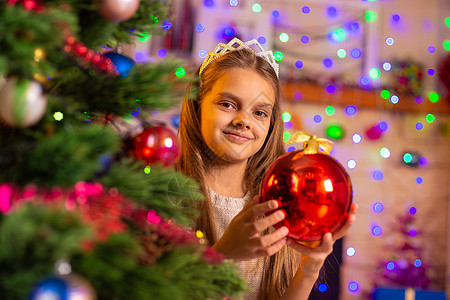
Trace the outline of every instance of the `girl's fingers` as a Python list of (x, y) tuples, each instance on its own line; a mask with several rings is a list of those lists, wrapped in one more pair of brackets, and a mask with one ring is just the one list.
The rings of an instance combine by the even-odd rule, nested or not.
[(313, 248), (303, 245), (298, 242), (294, 240), (290, 239), (287, 242), (288, 245), (304, 255), (311, 257), (316, 255), (320, 253), (324, 253), (328, 256), (332, 251), (333, 245), (333, 241), (332, 234), (328, 232), (323, 235), (321, 243), (319, 247)]
[(257, 244), (257, 246), (262, 247), (268, 247), (277, 242), (280, 240), (285, 238), (289, 232), (288, 228), (284, 226), (277, 230), (272, 233), (262, 236), (260, 236), (254, 240)]
[(278, 201), (274, 200), (270, 200), (265, 202), (257, 204), (254, 205), (249, 208), (243, 213), (244, 221), (250, 222), (255, 220), (261, 215), (265, 213), (276, 209), (280, 206)]
[(254, 221), (250, 224), (250, 230), (251, 234), (258, 234), (264, 231), (271, 226), (272, 226), (278, 223), (283, 220), (286, 216), (286, 212), (282, 209), (280, 209), (261, 219)]
[(283, 238), (283, 239), (278, 240), (277, 242), (272, 245), (268, 247), (262, 248), (258, 251), (257, 252), (258, 256), (271, 256), (281, 250), (286, 244), (286, 239)]

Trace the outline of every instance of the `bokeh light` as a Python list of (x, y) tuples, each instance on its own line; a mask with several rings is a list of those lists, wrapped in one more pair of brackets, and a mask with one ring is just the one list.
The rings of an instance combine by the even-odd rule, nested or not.
[(416, 206), (415, 208), (414, 206), (410, 208), (409, 213), (412, 215), (416, 214), (417, 212)]
[(252, 5), (252, 11), (256, 13), (257, 13), (261, 12), (262, 8), (260, 4), (256, 3)]
[(373, 206), (373, 211), (377, 213), (379, 213), (383, 211), (384, 207), (380, 202), (375, 202)]
[(57, 113), (56, 111), (53, 115), (53, 118), (57, 121), (61, 121), (63, 118), (63, 113), (58, 111)]
[(199, 33), (203, 32), (205, 29), (204, 25), (202, 24), (198, 24), (195, 26), (195, 30)]
[(285, 43), (286, 42), (289, 40), (289, 35), (286, 33), (281, 33), (279, 36), (280, 41)]
[(280, 17), (280, 12), (278, 10), (274, 10), (273, 12), (272, 10), (272, 17), (276, 18)]
[(357, 110), (355, 106), (349, 105), (351, 106), (347, 106), (345, 110), (345, 111), (348, 116), (352, 116), (356, 114)]
[(400, 20), (400, 16), (397, 14), (393, 14), (392, 16), (392, 20), (395, 22), (399, 22)]
[(373, 171), (372, 175), (375, 180), (378, 181), (382, 180), (384, 177), (384, 176), (383, 172), (379, 170), (374, 170), (376, 171)]
[(302, 36), (301, 39), (300, 39), (302, 43), (307, 44), (309, 41), (309, 37), (307, 36)]
[(391, 95), (390, 100), (391, 103), (393, 104), (397, 104), (399, 101), (399, 97), (396, 95)]
[(383, 69), (386, 71), (390, 71), (392, 67), (392, 65), (388, 62), (384, 62), (382, 65)]
[(353, 169), (356, 167), (356, 161), (352, 159), (348, 160), (347, 164), (348, 168)]
[(346, 56), (346, 51), (344, 49), (341, 49), (337, 50), (337, 56), (340, 58), (345, 58)]
[(429, 100), (434, 103), (438, 101), (439, 101), (439, 94), (435, 92), (430, 92), (429, 96)]
[(351, 247), (349, 247), (346, 252), (349, 257), (350, 255), (350, 257), (355, 255), (356, 253), (356, 252), (355, 248)]
[(352, 137), (352, 141), (356, 144), (360, 143), (362, 139), (360, 135), (358, 134), (354, 134)]
[(367, 11), (365, 14), (365, 20), (368, 22), (373, 22), (377, 19), (377, 15), (376, 12), (372, 11)]
[(348, 290), (351, 292), (357, 292), (359, 289), (359, 284), (357, 282), (353, 281), (349, 283), (348, 286)]
[(175, 72), (175, 75), (178, 77), (183, 77), (186, 73), (185, 69), (180, 67), (181, 68), (177, 68)]
[(327, 285), (322, 283), (323, 284), (319, 284), (318, 289), (320, 292), (326, 292), (327, 290)]
[(416, 184), (418, 184), (419, 185), (423, 183), (423, 178), (419, 176), (418, 177), (417, 176), (415, 180)]
[(282, 115), (283, 122), (289, 122), (291, 119), (291, 114), (288, 112), (284, 112)]
[(428, 49), (429, 53), (434, 53), (435, 51), (435, 47), (433, 46), (429, 46)]
[(325, 111), (328, 116), (334, 115), (335, 111), (335, 108), (333, 106), (330, 106), (326, 107)]
[(283, 54), (281, 52), (277, 51), (275, 52), (274, 53), (274, 58), (276, 61), (280, 61), (283, 60)]
[(426, 121), (429, 123), (433, 123), (435, 120), (435, 116), (432, 114), (427, 114), (426, 117)]
[(326, 87), (327, 92), (329, 93), (333, 93), (337, 90), (336, 89), (335, 85), (331, 84), (328, 84)]
[(383, 99), (389, 99), (390, 97), (390, 92), (387, 90), (382, 90), (380, 94)]
[(435, 70), (431, 68), (430, 67), (427, 71), (427, 73), (429, 76), (433, 76), (435, 74)]
[(301, 69), (303, 66), (303, 62), (301, 60), (297, 60), (295, 63), (295, 67), (298, 69)]
[(333, 60), (329, 58), (325, 58), (324, 57), (323, 62), (324, 67), (330, 69), (328, 68), (332, 68), (333, 64)]
[(261, 45), (262, 43), (262, 45), (266, 43), (267, 40), (266, 39), (264, 36), (260, 36), (260, 38), (259, 36), (257, 40)]
[(354, 48), (351, 50), (351, 54), (352, 58), (356, 59), (360, 57), (361, 57), (362, 53), (362, 51), (358, 48)]
[(372, 79), (378, 79), (380, 76), (380, 70), (376, 68), (372, 68), (371, 70), (370, 68), (369, 75)]
[(326, 135), (330, 138), (337, 140), (341, 139), (344, 137), (345, 131), (342, 126), (338, 125), (331, 125), (327, 127), (326, 131)]
[(306, 14), (309, 14), (310, 12), (310, 8), (307, 6), (303, 6), (302, 8), (302, 12)]
[(387, 37), (385, 41), (388, 46), (392, 46), (394, 43), (394, 39), (391, 37)]
[(387, 158), (386, 159), (390, 157), (391, 154), (389, 149), (385, 147), (384, 147), (380, 150), (380, 154), (383, 158)]
[(424, 126), (423, 127), (423, 123), (419, 122), (417, 122), (415, 126), (416, 129), (418, 130), (422, 130)]
[(372, 235), (376, 236), (380, 236), (382, 233), (382, 228), (380, 226), (376, 225), (373, 225), (371, 231)]
[(313, 121), (316, 123), (320, 123), (322, 120), (322, 116), (318, 114), (313, 117)]

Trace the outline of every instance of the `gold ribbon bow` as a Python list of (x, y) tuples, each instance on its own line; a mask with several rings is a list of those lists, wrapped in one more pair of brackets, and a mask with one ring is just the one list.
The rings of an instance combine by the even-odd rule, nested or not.
[(306, 132), (302, 131), (296, 131), (287, 142), (288, 144), (293, 143), (303, 143), (304, 149), (304, 154), (314, 154), (318, 152), (320, 147), (325, 153), (330, 154), (334, 144), (332, 141), (323, 138), (319, 138), (318, 139), (316, 135), (312, 135)]

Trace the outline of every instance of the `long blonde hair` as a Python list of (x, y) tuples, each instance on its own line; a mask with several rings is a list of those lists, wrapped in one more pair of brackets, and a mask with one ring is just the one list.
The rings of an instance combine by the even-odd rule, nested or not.
[[(197, 207), (200, 211), (200, 215), (196, 222), (196, 227), (204, 233), (211, 245), (217, 241), (213, 228), (213, 219), (211, 199), (205, 189), (204, 171), (212, 159), (217, 159), (216, 155), (206, 144), (201, 134), (201, 105), (203, 98), (212, 88), (215, 83), (225, 71), (234, 68), (240, 68), (257, 72), (272, 86), (275, 93), (275, 101), (271, 116), (269, 132), (261, 149), (248, 160), (244, 176), (245, 187), (252, 198), (259, 193), (260, 185), (264, 174), (268, 167), (276, 158), (285, 153), (283, 145), (283, 125), (280, 104), (280, 85), (277, 75), (271, 65), (262, 58), (257, 56), (251, 51), (243, 49), (230, 52), (211, 63), (203, 72), (201, 78), (201, 88), (199, 78), (190, 84), (187, 90), (180, 117), (179, 132), (181, 147), (180, 157), (176, 165), (177, 170), (198, 181), (207, 200), (201, 202)], [(285, 246), (281, 251), (265, 260), (263, 277), (259, 299), (277, 299), (281, 297), (290, 283), (297, 269), (299, 258), (297, 252)]]

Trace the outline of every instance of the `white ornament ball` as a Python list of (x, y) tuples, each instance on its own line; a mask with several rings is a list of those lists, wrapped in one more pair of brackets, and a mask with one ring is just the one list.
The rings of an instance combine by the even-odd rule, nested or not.
[(137, 12), (140, 2), (140, 0), (100, 0), (99, 7), (99, 14), (104, 18), (110, 21), (115, 22), (121, 22), (125, 21), (129, 19)]
[(37, 124), (41, 119), (45, 113), (47, 105), (47, 99), (43, 92), (41, 84), (33, 80), (18, 79), (13, 77), (8, 79), (2, 85), (0, 82), (0, 118), (7, 124), (11, 126), (24, 127), (28, 127)]

